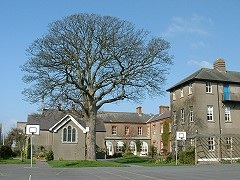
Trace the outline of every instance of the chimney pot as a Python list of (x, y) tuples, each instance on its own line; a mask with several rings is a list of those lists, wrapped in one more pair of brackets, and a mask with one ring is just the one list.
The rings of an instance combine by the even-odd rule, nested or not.
[(169, 111), (169, 106), (161, 106), (163, 105), (159, 106), (159, 114), (162, 114), (168, 111)]
[(214, 62), (214, 69), (215, 69), (221, 72), (226, 72), (226, 68), (225, 61), (223, 59), (219, 58)]
[(142, 116), (142, 107), (140, 106), (139, 105), (136, 109), (136, 113), (140, 116)]

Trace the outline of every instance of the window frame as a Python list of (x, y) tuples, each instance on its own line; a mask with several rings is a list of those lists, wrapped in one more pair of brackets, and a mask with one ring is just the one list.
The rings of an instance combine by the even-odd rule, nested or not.
[(225, 106), (225, 122), (231, 122), (231, 110), (229, 106)]
[(208, 151), (215, 151), (215, 138), (213, 137), (209, 137), (208, 140)]
[(213, 110), (213, 105), (207, 105), (207, 121), (209, 122), (213, 122), (214, 121)]
[(184, 96), (184, 88), (181, 88), (180, 91), (180, 98), (183, 98)]
[(181, 123), (184, 124), (185, 122), (185, 115), (184, 108), (182, 108), (181, 111)]
[(77, 143), (78, 141), (77, 137), (78, 133), (77, 128), (72, 126), (73, 125), (69, 125), (65, 127), (62, 129), (62, 143)]
[(193, 108), (193, 106), (190, 106), (189, 109), (189, 122), (194, 122)]
[(112, 135), (117, 135), (117, 126), (113, 125), (112, 128)]
[(193, 92), (192, 89), (193, 89), (192, 84), (193, 83), (189, 83), (189, 91), (188, 92), (190, 96)]
[(212, 93), (212, 83), (208, 81), (206, 83), (206, 93)]
[(138, 135), (141, 136), (142, 134), (142, 126), (138, 126)]

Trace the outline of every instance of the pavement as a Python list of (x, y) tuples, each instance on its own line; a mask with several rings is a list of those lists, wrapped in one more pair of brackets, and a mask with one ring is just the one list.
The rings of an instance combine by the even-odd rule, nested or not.
[(240, 180), (240, 164), (231, 164), (209, 165), (183, 166), (173, 166), (151, 167), (134, 166), (126, 167), (100, 167), (78, 168), (52, 168), (45, 162), (38, 162), (37, 164), (33, 164), (33, 168), (27, 165), (0, 165), (0, 180), (66, 180), (227, 180), (225, 179), (234, 180)]

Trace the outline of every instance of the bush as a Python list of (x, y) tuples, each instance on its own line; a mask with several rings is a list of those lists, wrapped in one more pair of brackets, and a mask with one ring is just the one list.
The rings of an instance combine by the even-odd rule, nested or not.
[(47, 152), (46, 156), (46, 160), (49, 161), (55, 160), (54, 159), (54, 154), (52, 150), (49, 150), (51, 151)]
[(185, 151), (182, 151), (179, 155), (179, 162), (182, 164), (195, 164), (195, 152), (193, 148), (190, 148)]
[(4, 145), (0, 147), (0, 158), (5, 159), (9, 159), (7, 158), (13, 157), (14, 154), (10, 146), (6, 145)]

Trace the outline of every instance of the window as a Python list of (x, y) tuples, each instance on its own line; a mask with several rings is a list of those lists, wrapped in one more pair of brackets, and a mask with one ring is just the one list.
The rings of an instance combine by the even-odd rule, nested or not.
[(226, 139), (225, 137), (226, 143), (226, 149), (230, 150), (231, 148), (232, 150), (232, 138), (231, 137), (227, 137)]
[(215, 144), (214, 137), (209, 137), (208, 140), (208, 150), (210, 151), (214, 151), (215, 149)]
[(118, 141), (117, 144), (116, 151), (119, 152), (123, 152), (124, 148), (124, 143), (122, 141)]
[(176, 100), (176, 96), (175, 92), (173, 92), (172, 97), (173, 100)]
[(138, 127), (138, 135), (142, 135), (142, 127)]
[(148, 126), (147, 129), (147, 134), (149, 137), (150, 133), (150, 126)]
[(163, 133), (163, 123), (161, 123), (160, 126), (160, 133)]
[(140, 150), (140, 154), (143, 155), (147, 155), (148, 153), (148, 144), (146, 142), (142, 142)]
[(192, 94), (192, 83), (190, 83), (189, 86), (189, 94)]
[(170, 133), (172, 129), (172, 125), (170, 121), (169, 123), (169, 131)]
[(213, 121), (213, 106), (212, 105), (208, 105), (207, 108), (207, 120), (209, 121)]
[(189, 120), (190, 122), (194, 122), (193, 113), (193, 107), (191, 105), (189, 108)]
[(112, 135), (117, 135), (117, 127), (116, 126), (112, 126)]
[(225, 122), (231, 122), (230, 109), (230, 107), (225, 107)]
[(153, 133), (155, 136), (156, 132), (156, 128), (154, 123), (153, 125)]
[(206, 82), (206, 93), (212, 93), (212, 87), (211, 82)]
[(66, 126), (68, 127), (63, 128), (62, 141), (63, 142), (68, 142), (73, 143), (77, 141), (76, 137), (77, 135), (77, 133), (76, 128), (75, 128), (71, 126)]
[(132, 141), (131, 141), (129, 145), (130, 151), (134, 154), (136, 151), (136, 143)]
[(173, 111), (173, 125), (177, 125), (177, 120), (176, 111)]
[(184, 123), (185, 123), (184, 114), (184, 109), (181, 109), (181, 122)]
[(184, 91), (182, 87), (180, 90), (180, 97), (184, 97)]
[(127, 126), (125, 126), (125, 135), (129, 135), (129, 127)]

